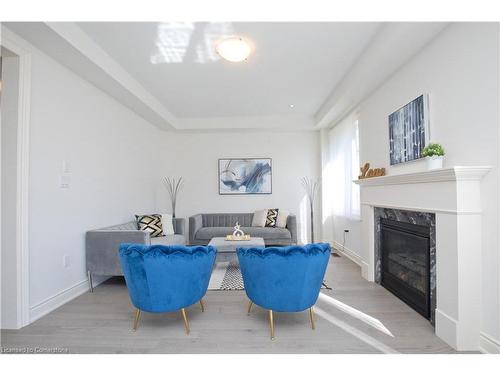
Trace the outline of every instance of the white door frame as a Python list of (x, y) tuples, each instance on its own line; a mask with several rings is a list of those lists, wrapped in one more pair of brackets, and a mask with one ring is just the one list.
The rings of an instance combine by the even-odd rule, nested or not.
[(17, 211), (16, 226), (16, 251), (17, 267), (16, 271), (17, 283), (17, 329), (30, 324), (29, 287), (29, 234), (28, 230), (29, 218), (29, 145), (31, 86), (31, 52), (20, 45), (9, 31), (2, 27), (1, 36), (1, 45), (15, 54), (19, 57), (19, 89), (18, 106), (17, 151), (17, 200), (16, 207)]

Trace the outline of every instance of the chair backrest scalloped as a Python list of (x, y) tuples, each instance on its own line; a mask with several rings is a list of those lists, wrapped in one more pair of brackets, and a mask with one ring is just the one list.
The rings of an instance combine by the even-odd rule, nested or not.
[(154, 245), (150, 246), (137, 244), (121, 244), (119, 251), (119, 256), (131, 300), (134, 306), (144, 311), (153, 312), (162, 312), (175, 311), (197, 302), (205, 295), (216, 255), (217, 251), (213, 246), (174, 246)]

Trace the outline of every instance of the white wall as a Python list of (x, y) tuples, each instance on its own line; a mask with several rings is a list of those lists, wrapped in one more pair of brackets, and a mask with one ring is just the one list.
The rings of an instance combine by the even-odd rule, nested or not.
[(7, 56), (6, 51), (2, 47), (2, 65), (1, 120), (1, 236), (1, 304), (1, 328), (17, 328), (17, 276), (16, 271), (17, 267), (16, 244), (16, 225), (17, 209), (16, 205), (17, 187), (17, 159), (18, 101), (19, 59), (13, 55)]
[[(165, 171), (165, 176), (182, 176), (186, 182), (179, 196), (177, 206), (177, 216), (187, 218), (191, 215), (199, 213), (224, 212), (253, 212), (259, 209), (276, 207), (288, 210), (297, 215), (299, 233), (298, 240), (306, 240), (305, 231), (308, 227), (308, 212), (304, 197), (305, 193), (299, 180), (304, 176), (319, 177), (320, 157), (319, 133), (311, 131), (303, 132), (229, 132), (184, 133), (172, 134), (163, 148), (169, 159)], [(218, 194), (218, 158), (240, 158), (255, 157), (272, 158), (273, 177), (273, 192), (269, 195), (222, 196)], [(162, 189), (164, 195), (158, 205), (163, 209), (170, 209), (167, 191)], [(319, 220), (316, 226), (315, 234), (320, 238)], [(319, 219), (319, 204), (317, 210)]]
[[(32, 76), (30, 142), (29, 242), (30, 252), (30, 306), (32, 319), (39, 316), (87, 287), (86, 280), (84, 237), (87, 230), (132, 220), (135, 213), (155, 210), (156, 194), (161, 172), (157, 162), (161, 141), (166, 135), (99, 90), (19, 38), (19, 43), (32, 52)], [(70, 189), (60, 189), (60, 177), (63, 172), (63, 161), (67, 162)], [(63, 261), (66, 255), (68, 260), (66, 268)]]
[[(499, 31), (498, 24), (488, 23), (460, 23), (449, 26), (432, 42), (359, 106), (361, 163), (370, 162), (373, 167), (386, 167), (389, 174), (406, 173), (425, 169), (425, 163), (420, 161), (389, 167), (388, 115), (422, 93), (429, 93), (431, 140), (442, 144), (446, 150), (445, 167), (457, 165), (491, 165), (494, 169), (483, 179), (482, 190), (483, 221), (482, 238), (483, 243), (482, 316), (482, 331), (496, 340), (500, 340), (500, 283), (498, 274), (499, 264), (499, 201), (498, 197), (499, 183)], [(368, 256), (358, 242), (351, 241), (351, 250), (364, 259)], [(354, 223), (355, 231), (360, 227)]]

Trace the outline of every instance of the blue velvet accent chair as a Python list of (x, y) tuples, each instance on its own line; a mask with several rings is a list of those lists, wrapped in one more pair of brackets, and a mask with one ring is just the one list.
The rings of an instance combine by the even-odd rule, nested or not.
[(316, 302), (323, 282), (331, 251), (330, 245), (326, 243), (317, 243), (303, 246), (273, 247), (263, 248), (237, 248), (237, 254), (242, 274), (246, 293), (249, 299), (248, 312), (250, 314), (252, 303), (269, 310), (269, 317), (271, 332), (271, 339), (274, 339), (274, 331), (273, 312), (299, 312), (309, 309), (309, 315), (312, 328), (315, 330), (313, 306)]
[(199, 301), (202, 311), (204, 311), (204, 303), (202, 299), (206, 293), (216, 256), (217, 250), (211, 246), (195, 246), (191, 247), (177, 245), (171, 246), (159, 245), (121, 244), (119, 251), (119, 257), (131, 301), (136, 308), (133, 330), (136, 331), (141, 311), (153, 313), (160, 313), (176, 311), (180, 310), (183, 316), (186, 333), (189, 334), (189, 324), (185, 308)]

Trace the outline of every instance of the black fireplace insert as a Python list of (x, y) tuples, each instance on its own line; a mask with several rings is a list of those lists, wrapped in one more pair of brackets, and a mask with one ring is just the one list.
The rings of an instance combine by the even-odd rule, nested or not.
[(430, 227), (381, 218), (381, 285), (397, 296), (425, 318), (430, 319)]

